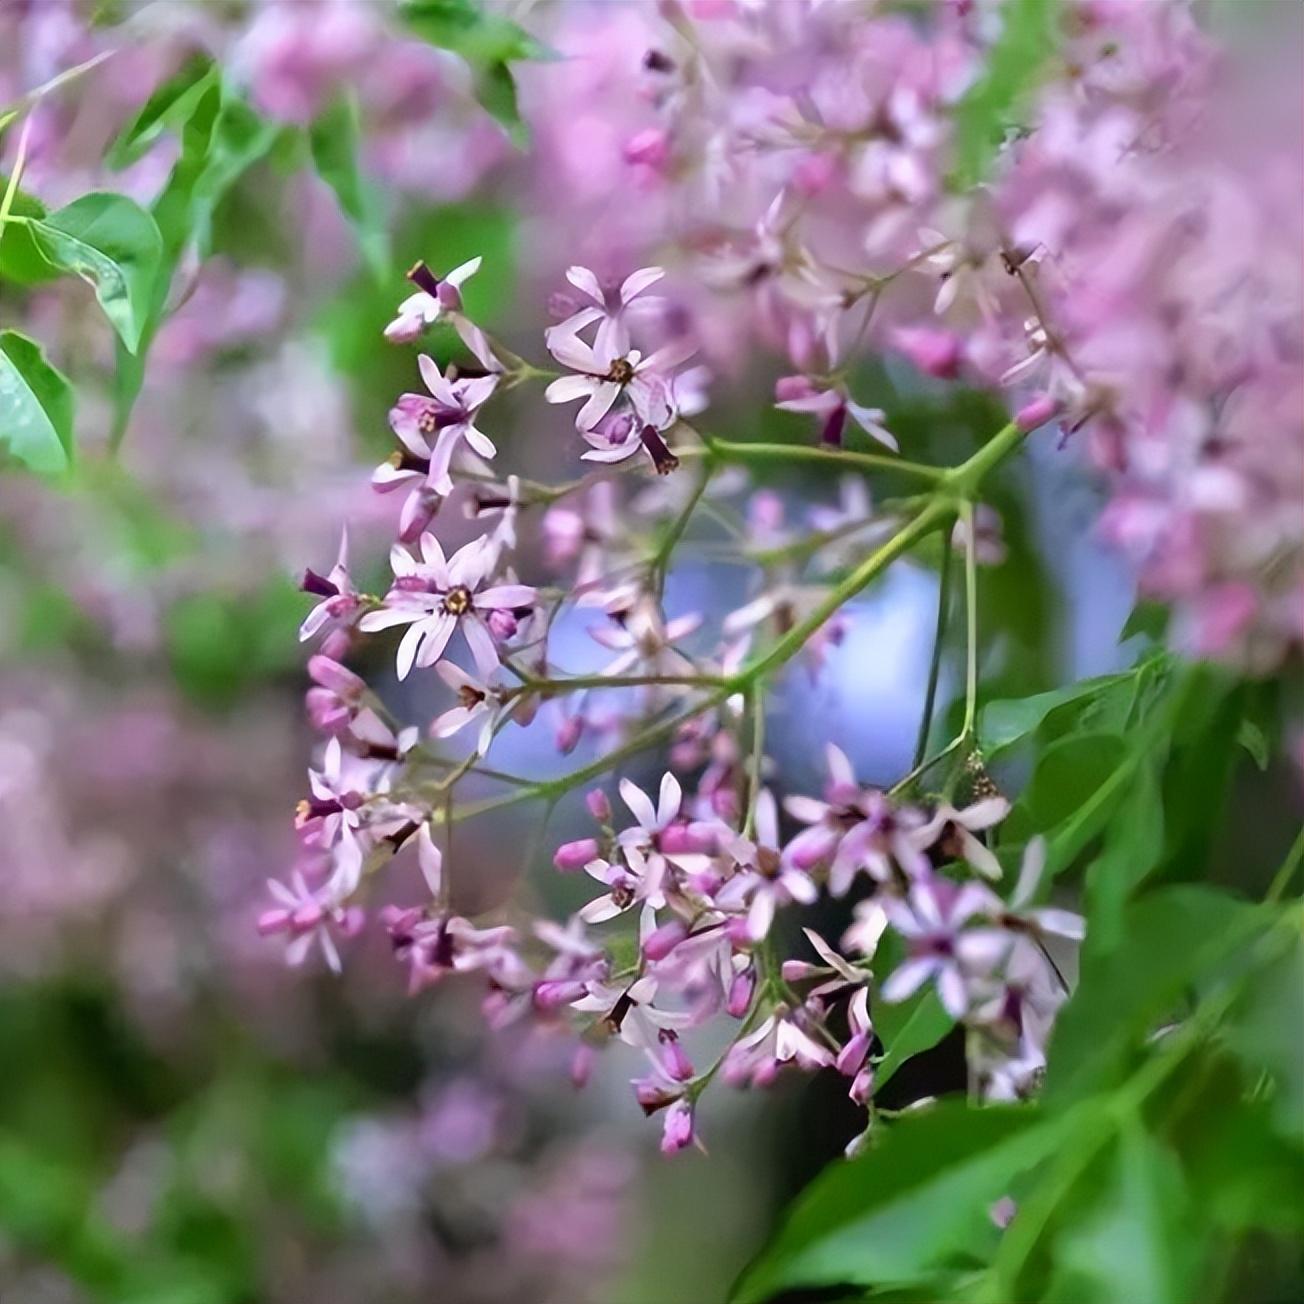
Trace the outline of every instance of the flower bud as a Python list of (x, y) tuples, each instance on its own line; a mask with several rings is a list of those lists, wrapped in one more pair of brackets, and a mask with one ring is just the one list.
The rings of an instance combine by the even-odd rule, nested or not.
[(658, 1081), (651, 1079), (640, 1079), (634, 1083), (636, 1100), (646, 1115), (650, 1115), (670, 1105), (681, 1098), (678, 1092), (669, 1090)]
[(570, 1078), (573, 1085), (576, 1089), (583, 1089), (590, 1079), (596, 1057), (596, 1053), (593, 1047), (586, 1042), (581, 1042), (577, 1048), (570, 1064)]
[(596, 787), (585, 794), (585, 804), (591, 816), (600, 823), (605, 824), (609, 823), (612, 817), (612, 809), (609, 799), (604, 791)]
[(365, 690), (366, 685), (362, 678), (330, 657), (320, 654), (316, 654), (309, 658), (307, 669), (310, 677), (317, 685), (332, 691), (340, 697), (350, 701), (357, 701)]
[(858, 1105), (866, 1105), (872, 1097), (874, 1084), (874, 1076), (872, 1067), (867, 1066), (857, 1073), (852, 1082), (849, 1092), (849, 1097)]
[(553, 864), (559, 871), (569, 873), (578, 871), (599, 856), (599, 844), (592, 837), (564, 843), (558, 848), (553, 857)]
[(791, 375), (778, 378), (776, 382), (774, 393), (776, 402), (788, 402), (808, 398), (812, 396), (818, 392), (817, 388), (805, 375)]
[(656, 169), (661, 168), (669, 158), (669, 147), (667, 134), (662, 128), (649, 128), (636, 134), (626, 142), (623, 152), (625, 161), (632, 164), (640, 164)]
[(675, 1033), (667, 1030), (660, 1034), (663, 1061), (669, 1076), (677, 1081), (689, 1081), (694, 1075), (694, 1068)]
[(729, 989), (726, 1004), (727, 1013), (733, 1018), (743, 1018), (750, 1008), (756, 985), (756, 972), (754, 966), (750, 964), (733, 976)]
[(568, 755), (575, 749), (581, 739), (584, 729), (584, 720), (582, 716), (575, 715), (564, 719), (556, 729), (555, 738), (556, 747), (561, 754)]
[(853, 1076), (858, 1074), (868, 1055), (872, 1035), (862, 1031), (852, 1036), (839, 1052), (835, 1062), (836, 1069), (845, 1076)]
[(1015, 423), (1023, 433), (1029, 433), (1043, 425), (1053, 418), (1058, 410), (1058, 403), (1047, 395), (1037, 396), (1019, 409), (1015, 416)]
[(661, 1147), (663, 1153), (669, 1155), (684, 1149), (692, 1143), (694, 1138), (694, 1124), (693, 1107), (689, 1102), (681, 1098), (670, 1107), (664, 1120)]
[(940, 379), (953, 379), (958, 374), (963, 354), (961, 342), (958, 336), (951, 332), (930, 327), (903, 327), (893, 333), (892, 343), (921, 373)]
[(663, 959), (688, 936), (688, 930), (685, 924), (678, 920), (674, 920), (654, 930), (643, 943), (643, 954), (649, 960), (655, 962)]
[(352, 712), (333, 691), (315, 686), (305, 694), (305, 705), (307, 714), (312, 727), (320, 733), (333, 734), (342, 732), (348, 728)]
[(541, 981), (534, 988), (534, 1004), (540, 1011), (553, 1011), (584, 997), (587, 991), (584, 983), (577, 981)]
[(517, 633), (519, 622), (512, 611), (504, 609), (494, 609), (488, 614), (487, 623), (491, 633), (496, 640), (501, 642), (509, 640)]

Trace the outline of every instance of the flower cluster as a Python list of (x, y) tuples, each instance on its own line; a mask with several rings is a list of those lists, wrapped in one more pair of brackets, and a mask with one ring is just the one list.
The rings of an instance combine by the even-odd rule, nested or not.
[[(263, 926), (291, 937), (292, 958), (353, 931), (371, 872), (414, 843), (431, 903), (384, 910), (382, 922), (415, 991), (460, 974), (481, 980), (491, 1023), (533, 1022), (576, 1039), (577, 1082), (603, 1043), (622, 1040), (645, 1058), (634, 1092), (647, 1113), (664, 1111), (667, 1151), (693, 1143), (698, 1098), (714, 1080), (762, 1086), (789, 1064), (844, 1073), (853, 1099), (872, 1108), (880, 1006), (929, 999), (964, 1029), (973, 1090), (990, 1098), (1022, 1097), (1034, 1089), (1065, 984), (1054, 953), (1083, 935), (1079, 916), (1041, 905), (1044, 847), (1023, 845), (1016, 887), (1002, 895), (1006, 802), (989, 784), (977, 749), (978, 565), (1002, 562), (999, 520), (981, 500), (985, 477), (1052, 420), (1111, 476), (1105, 529), (1138, 555), (1143, 588), (1176, 604), (1178, 636), (1268, 666), (1297, 641), (1304, 539), (1298, 523), (1299, 286), (1255, 264), (1277, 245), (1226, 198), (1245, 182), (1194, 145), (1190, 112), (1216, 77), (1209, 48), (1174, 6), (1079, 4), (1066, 21), (1070, 68), (1051, 75), (983, 188), (948, 184), (966, 162), (958, 131), (990, 37), (983, 6), (940, 6), (923, 16), (777, 3), (620, 11), (593, 18), (603, 47), (526, 85), (549, 150), (577, 174), (540, 203), (619, 197), (600, 246), (575, 251), (542, 338), (549, 365), (529, 363), (472, 318), (462, 291), (481, 259), (439, 272), (421, 261), (385, 335), (395, 346), (421, 343), (441, 323), (452, 361), (416, 358), (427, 394), (402, 394), (389, 414), (399, 448), (373, 475), (376, 490), (405, 489), (385, 595), (357, 592), (345, 563), (304, 583), (320, 600), (302, 634), (327, 640), (312, 664), (311, 718), (330, 739), (299, 822), (305, 861)], [(952, 742), (929, 754), (934, 688), (928, 692), (915, 767), (890, 788), (863, 785), (834, 746), (822, 797), (797, 794), (764, 748), (766, 693), (798, 656), (816, 676), (854, 618), (846, 605), (901, 555), (936, 532), (965, 563), (966, 669), (963, 722)], [(589, 790), (595, 833), (559, 847), (553, 864), (597, 887), (567, 922), (461, 912), (460, 864), (446, 849), (454, 824), (529, 800), (555, 801), (611, 772), (632, 822), (616, 819), (605, 787)], [(913, 462), (855, 366), (866, 350), (907, 359), (925, 377), (981, 385), (1003, 395), (1012, 417), (970, 459), (949, 468)], [(504, 394), (543, 381), (546, 404), (577, 404), (569, 445), (579, 478), (552, 485), (500, 473), (491, 415)], [(730, 443), (698, 427), (715, 379), (758, 343), (778, 358), (772, 405), (813, 420), (803, 444)], [(343, 662), (369, 637), (397, 627), (396, 678), (431, 669), (451, 693), (420, 743)], [(754, 587), (732, 612), (677, 611), (666, 596), (669, 569), (710, 518), (715, 553), (747, 566)], [(597, 758), (557, 777), (520, 778), (485, 763), (503, 730), (550, 718), (560, 754), (596, 740)], [(768, 462), (825, 464), (839, 496), (796, 520), (782, 496), (733, 477)], [(601, 143), (577, 150), (594, 103), (616, 129), (643, 202), (601, 177)], [(581, 611), (598, 616), (587, 632), (615, 657), (596, 674), (562, 667), (555, 629)], [(855, 919), (835, 947), (814, 927), (794, 955), (789, 917), (850, 901)], [(581, 110), (548, 98), (635, 52), (638, 73), (598, 78)], [(668, 743), (672, 767), (654, 801), (625, 772)], [(881, 470), (921, 489), (874, 508), (864, 478)], [(476, 721), (474, 746), (455, 761), (438, 744)], [(454, 800), (464, 779), (506, 790), (471, 804)], [(627, 251), (655, 248), (676, 258), (639, 268)], [(704, 1069), (695, 1043), (719, 1044), (726, 1048)], [(785, 837), (779, 811), (803, 827)]]
[(702, 5), (665, 15), (649, 6), (559, 15), (550, 39), (574, 57), (561, 71), (538, 70), (526, 82), (548, 169), (548, 192), (584, 215), (595, 265), (675, 246), (690, 285), (677, 311), (692, 314), (710, 362), (732, 368), (758, 338), (798, 370), (778, 383), (779, 407), (813, 414), (823, 439), (838, 445), (851, 420), (891, 445), (881, 414), (856, 402), (847, 389), (847, 360), (865, 346), (906, 359), (927, 376), (1005, 389), (1028, 427), (1052, 421), (1105, 473), (1111, 494), (1101, 531), (1136, 564), (1145, 593), (1175, 607), (1174, 638), (1193, 650), (1268, 671), (1299, 645), (1304, 619), (1304, 475), (1301, 244), (1304, 234), (1299, 116), (1284, 113), (1295, 75), (1285, 58), (1258, 68), (1256, 84), (1198, 28), (1188, 5), (1153, 0), (1086, 0), (1062, 7), (1057, 54), (985, 186), (956, 187), (966, 164), (965, 117), (971, 99), (982, 97), (986, 53), (1001, 31), (999, 5), (942, 3), (908, 15), (893, 7), (777, 3)]

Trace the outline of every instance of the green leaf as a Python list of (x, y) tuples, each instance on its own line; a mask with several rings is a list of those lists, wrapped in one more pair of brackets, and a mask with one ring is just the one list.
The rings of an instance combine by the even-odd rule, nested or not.
[(214, 210), (242, 174), (269, 151), (281, 133), (281, 128), (262, 120), (251, 107), (215, 78), (202, 78), (181, 130), (181, 154), (151, 211), (161, 234), (163, 251), (153, 288), (151, 307), (136, 354), (122, 347), (117, 348), (114, 390), (114, 422), (110, 442), (115, 448), (124, 436), (144, 378), (145, 357), (164, 318), (173, 273), (185, 249), (193, 244), (203, 256), (209, 251)]
[(929, 986), (910, 1000), (897, 1005), (876, 1003), (874, 1011), (875, 1029), (885, 1048), (885, 1053), (875, 1066), (875, 1089), (880, 1089), (910, 1057), (932, 1048), (950, 1031), (954, 1021), (942, 1006), (933, 987)]
[(1124, 1299), (1134, 1304), (1188, 1304), (1199, 1295), (1195, 1284), (1203, 1248), (1188, 1189), (1176, 1157), (1132, 1120), (1121, 1135), (1104, 1191), (1088, 1217), (1075, 1221), (1056, 1241), (1057, 1274), (1045, 1298), (1046, 1304), (1116, 1304)]
[(106, 151), (105, 163), (112, 170), (120, 170), (135, 162), (144, 155), (167, 129), (182, 127), (194, 112), (203, 96), (216, 81), (218, 73), (210, 57), (204, 54), (195, 54), (188, 59), (178, 72), (155, 90), (131, 122), (127, 124)]
[(489, 66), (476, 77), (476, 95), (482, 106), (502, 125), (506, 128), (513, 143), (520, 149), (526, 148), (529, 142), (528, 131), (520, 116), (515, 80), (507, 63), (496, 63)]
[(972, 1108), (960, 1101), (944, 1101), (930, 1109), (901, 1116), (890, 1125), (881, 1141), (858, 1159), (831, 1165), (806, 1189), (791, 1208), (780, 1231), (744, 1273), (732, 1297), (734, 1304), (757, 1304), (782, 1290), (847, 1284), (901, 1287), (926, 1283), (957, 1267), (975, 1266), (989, 1255), (1000, 1237), (988, 1211), (1022, 1173), (1053, 1151), (1077, 1119), (1043, 1120), (1033, 1107)]
[[(6, 223), (0, 241), (0, 278), (25, 286), (37, 284), (57, 279), (60, 273), (51, 265), (38, 248), (29, 226), (25, 223)], [(47, 212), (44, 203), (19, 189), (15, 194), (11, 209), (11, 215), (28, 218), (43, 218)], [(0, 196), (4, 193), (9, 179), (0, 173)]]
[(1166, 605), (1151, 601), (1143, 600), (1138, 602), (1130, 613), (1119, 635), (1118, 643), (1122, 643), (1133, 637), (1141, 636), (1153, 643), (1161, 643), (1165, 637), (1170, 617), (1170, 610)]
[(1105, 847), (1087, 869), (1087, 897), (1089, 904), (1089, 930), (1099, 944), (1112, 945), (1119, 940), (1124, 907), (1132, 892), (1157, 865), (1163, 853), (1165, 825), (1163, 802), (1155, 763), (1147, 759), (1139, 767), (1121, 799), (1121, 805), (1108, 828)]
[(474, 0), (403, 0), (400, 10), (403, 21), (415, 34), (433, 45), (455, 52), (474, 64), (487, 64), (520, 60), (549, 59), (556, 55), (515, 22), (488, 11), (485, 5)]
[(528, 134), (520, 116), (514, 79), (509, 66), (514, 61), (552, 58), (554, 54), (517, 24), (489, 11), (475, 0), (406, 0), (400, 10), (404, 22), (416, 35), (434, 45), (455, 52), (465, 59), (473, 71), (476, 94), (480, 104), (506, 128), (514, 143), (522, 149), (528, 141)]
[(1014, 112), (1033, 89), (1054, 48), (1058, 0), (1008, 0), (1000, 9), (1003, 30), (988, 55), (985, 73), (965, 95), (955, 109), (955, 153), (953, 183), (962, 190), (981, 182)]
[(152, 294), (162, 252), (162, 243), (158, 227), (151, 215), (125, 195), (94, 191), (28, 225), (38, 247), (52, 265), (80, 276), (91, 284), (103, 309), (128, 351), (136, 352), (151, 308)]
[(1270, 761), (1270, 749), (1267, 737), (1263, 729), (1255, 722), (1247, 718), (1242, 720), (1238, 728), (1236, 742), (1247, 751), (1260, 771), (1266, 771)]
[(1071, 733), (1048, 746), (1039, 759), (1031, 781), (1017, 804), (1018, 819), (1011, 834), (1017, 829), (1019, 835), (1050, 831), (1077, 816), (1083, 808), (1085, 800), (1098, 791), (1118, 770), (1128, 752), (1127, 744), (1122, 735), (1112, 732)]
[(1020, 699), (992, 701), (981, 712), (978, 729), (979, 745), (987, 760), (992, 760), (1036, 732), (1052, 713), (1061, 707), (1071, 704), (1082, 706), (1112, 691), (1132, 688), (1138, 676), (1138, 670), (1078, 681), (1062, 688)]
[(1304, 1025), (1304, 936), (1300, 935), (1299, 909), (1277, 957), (1248, 976), (1241, 996), (1230, 1014), (1224, 1036), (1233, 1053), (1247, 1069), (1252, 1086), (1267, 1085), (1272, 1121), (1281, 1137), (1297, 1145), (1304, 1139), (1304, 1057), (1299, 1042)]
[(361, 175), (358, 160), (360, 137), (358, 111), (355, 96), (346, 96), (339, 99), (322, 113), (311, 125), (309, 136), (314, 165), (322, 178), (333, 190), (341, 208), (354, 227), (360, 247), (378, 282), (386, 282), (391, 274), (391, 258), (383, 211), (376, 193)]
[(46, 361), (38, 344), (15, 331), (0, 331), (0, 445), (6, 446), (15, 457), (34, 471), (48, 474), (64, 472), (72, 461), (74, 396), (66, 377)]
[(1180, 1010), (1184, 994), (1197, 979), (1203, 980), (1263, 926), (1264, 918), (1261, 909), (1224, 892), (1202, 886), (1182, 885), (1153, 892), (1125, 910), (1117, 944), (1088, 933), (1083, 949), (1080, 984), (1058, 1015), (1049, 1051), (1044, 1099), (1048, 1107), (1077, 1099), (1121, 1081), (1146, 1038)]

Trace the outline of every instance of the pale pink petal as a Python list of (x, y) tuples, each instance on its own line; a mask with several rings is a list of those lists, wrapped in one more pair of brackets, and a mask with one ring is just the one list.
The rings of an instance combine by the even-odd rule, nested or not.
[(500, 663), (498, 653), (492, 637), (485, 623), (475, 613), (467, 613), (461, 620), (462, 631), (477, 667), (483, 677), (491, 675)]
[(605, 297), (600, 284), (596, 276), (589, 268), (577, 265), (573, 265), (566, 270), (566, 278), (572, 285), (590, 298), (600, 307), (605, 306)]
[(651, 832), (656, 828), (656, 812), (650, 799), (645, 792), (629, 779), (625, 778), (620, 781), (619, 790), (623, 800), (635, 818), (640, 827)]
[(621, 386), (613, 381), (602, 380), (598, 382), (588, 400), (580, 410), (576, 418), (576, 427), (585, 430), (592, 429), (609, 411), (620, 395)]
[(633, 299), (664, 277), (665, 269), (656, 265), (636, 270), (624, 280), (620, 288), (620, 297), (622, 305), (626, 305)]
[(682, 788), (676, 777), (671, 772), (666, 772), (661, 781), (657, 814), (657, 827), (665, 829), (678, 814), (682, 800)]

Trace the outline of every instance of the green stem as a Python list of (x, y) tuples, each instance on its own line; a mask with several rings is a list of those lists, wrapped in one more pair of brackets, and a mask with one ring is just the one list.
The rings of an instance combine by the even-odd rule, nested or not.
[[(978, 674), (977, 588), (976, 547), (973, 502), (966, 498), (961, 504), (960, 513), (966, 529), (965, 550), (966, 640), (966, 689), (965, 708), (961, 737), (972, 741), (975, 732)], [(949, 550), (950, 540), (946, 544)]]
[(10, 216), (16, 197), (21, 177), (24, 170), (32, 120), (30, 116), (25, 119), (20, 133), (13, 170), (9, 178), (3, 197), (0, 201), (0, 239), (2, 241), (7, 224), (19, 220)]
[(750, 686), (747, 696), (752, 727), (752, 748), (745, 819), (743, 837), (754, 838), (757, 799), (762, 786), (764, 753), (765, 721), (763, 698), (758, 685), (754, 683)]
[(1275, 903), (1280, 900), (1296, 870), (1304, 860), (1304, 830), (1302, 828), (1280, 868), (1274, 876), (1266, 895), (1265, 900), (1270, 903)]
[(940, 567), (937, 612), (930, 664), (925, 696), (912, 764), (916, 771), (921, 765), (926, 753), (927, 743), (934, 712), (942, 659), (950, 597), (952, 565), (952, 551), (948, 544), (943, 549)]
[(703, 435), (707, 450), (722, 461), (738, 464), (771, 461), (812, 461), (835, 465), (848, 469), (893, 471), (937, 482), (943, 481), (949, 472), (945, 469), (907, 461), (890, 456), (804, 444), (750, 443), (720, 440)]
[(703, 464), (698, 480), (688, 499), (657, 548), (649, 563), (649, 580), (659, 598), (663, 593), (668, 566), (672, 553), (685, 532), (695, 509), (709, 484), (714, 472), (713, 459), (706, 459)]
[(722, 701), (730, 691), (722, 687), (681, 711), (658, 722), (641, 731), (622, 746), (599, 757), (595, 761), (551, 780), (542, 780), (516, 792), (465, 807), (452, 813), (454, 819), (464, 819), (507, 808), (538, 797), (558, 797), (578, 786), (605, 773), (673, 732), (683, 724)]
[(546, 697), (582, 689), (597, 688), (617, 688), (651, 686), (675, 686), (713, 688), (726, 686), (730, 681), (720, 676), (702, 675), (605, 675), (599, 674), (568, 676), (558, 678), (543, 678), (526, 675), (520, 688), (508, 690), (507, 696), (518, 696), (535, 691)]
[(895, 535), (874, 552), (828, 594), (808, 616), (790, 630), (757, 659), (741, 669), (733, 679), (734, 688), (743, 688), (789, 661), (840, 607), (862, 590), (891, 563), (939, 526), (953, 509), (945, 498), (935, 497)]

